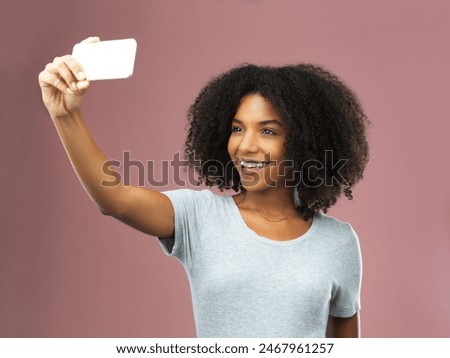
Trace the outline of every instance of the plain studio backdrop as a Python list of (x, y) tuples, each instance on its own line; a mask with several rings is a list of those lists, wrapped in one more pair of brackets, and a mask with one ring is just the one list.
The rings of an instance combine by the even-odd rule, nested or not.
[[(79, 183), (41, 99), (37, 75), (56, 56), (69, 53), (75, 43), (93, 34), (105, 40), (136, 37), (138, 48), (134, 77), (124, 80), (93, 82), (84, 105), (84, 114), (92, 134), (108, 158), (123, 161), (125, 151), (135, 161), (154, 161), (156, 179), (163, 177), (162, 160), (170, 160), (182, 147), (186, 133), (186, 111), (200, 89), (213, 76), (243, 62), (277, 65), (300, 62), (317, 63), (337, 74), (357, 93), (373, 125), (369, 132), (371, 158), (363, 180), (355, 188), (353, 202), (343, 198), (328, 213), (353, 225), (360, 239), (364, 262), (361, 321), (363, 337), (450, 337), (450, 144), (449, 95), (450, 71), (450, 6), (448, 1), (342, 0), (220, 0), (159, 0), (43, 1), (3, 0), (0, 12), (1, 139), (0, 146), (2, 157), (0, 217), (0, 337), (194, 337), (195, 331), (188, 281), (180, 262), (164, 255), (157, 240), (100, 213)], [(138, 185), (137, 168), (131, 168), (131, 184)], [(157, 190), (177, 188), (169, 174), (169, 185)]]

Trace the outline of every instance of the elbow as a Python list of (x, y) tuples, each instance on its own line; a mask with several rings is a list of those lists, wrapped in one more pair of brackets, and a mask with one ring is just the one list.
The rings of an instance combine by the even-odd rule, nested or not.
[(104, 215), (107, 216), (111, 216), (111, 214), (109, 213), (110, 212), (102, 208), (99, 208), (100, 212)]
[(98, 208), (103, 215), (108, 216), (113, 216), (113, 213), (109, 209), (102, 207), (99, 206)]
[(98, 208), (102, 214), (106, 216), (110, 216), (116, 218), (120, 218), (123, 216), (123, 212), (118, 209), (120, 208), (110, 207), (106, 207), (98, 206)]

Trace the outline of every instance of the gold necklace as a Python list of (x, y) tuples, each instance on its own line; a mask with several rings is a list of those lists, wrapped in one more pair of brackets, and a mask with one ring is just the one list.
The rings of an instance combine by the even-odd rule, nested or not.
[[(269, 219), (258, 212), (254, 209), (249, 207), (242, 207), (248, 209), (252, 211), (257, 214), (264, 219), (269, 222), (279, 222), (290, 219), (291, 218), (296, 215), (294, 214), (277, 220), (273, 220)], [(242, 193), (242, 191), (240, 192), (241, 196), (241, 203), (244, 199)]]

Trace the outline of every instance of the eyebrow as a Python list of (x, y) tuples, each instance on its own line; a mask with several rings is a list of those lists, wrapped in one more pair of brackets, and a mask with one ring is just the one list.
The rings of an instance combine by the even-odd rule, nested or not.
[[(265, 120), (258, 122), (259, 125), (276, 124), (280, 126), (280, 127), (284, 127), (283, 126), (281, 122), (275, 119), (268, 119), (270, 120)], [(236, 122), (240, 124), (242, 124), (244, 123), (240, 120), (236, 118), (233, 118), (232, 122)]]

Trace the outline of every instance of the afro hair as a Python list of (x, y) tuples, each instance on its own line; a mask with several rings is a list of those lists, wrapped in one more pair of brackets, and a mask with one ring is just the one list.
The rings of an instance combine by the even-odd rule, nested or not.
[[(285, 157), (292, 161), (295, 185), (300, 201), (296, 209), (306, 221), (321, 210), (325, 213), (335, 203), (343, 192), (350, 201), (353, 197), (351, 188), (363, 177), (364, 169), (369, 159), (369, 153), (366, 132), (369, 122), (355, 93), (332, 73), (317, 65), (301, 63), (279, 67), (263, 66), (244, 64), (234, 68), (210, 80), (201, 91), (188, 111), (189, 128), (184, 150), (185, 155), (190, 167), (198, 169), (199, 177), (198, 186), (203, 182), (209, 187), (217, 186), (221, 191), (231, 189), (235, 191), (243, 190), (238, 172), (233, 165), (228, 165), (231, 161), (227, 148), (228, 140), (231, 133), (231, 122), (235, 115), (241, 100), (245, 95), (253, 93), (258, 94), (270, 101), (287, 126), (287, 135), (285, 143)], [(308, 166), (308, 176), (304, 175), (305, 165), (315, 162), (323, 165)], [(333, 164), (342, 160), (346, 163), (337, 170)], [(333, 157), (331, 162), (325, 159), (331, 152)]]

